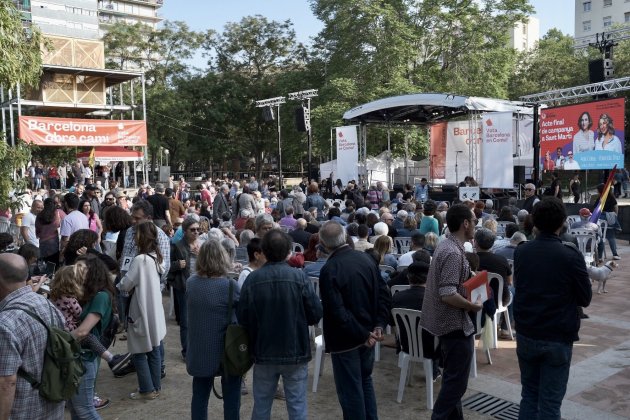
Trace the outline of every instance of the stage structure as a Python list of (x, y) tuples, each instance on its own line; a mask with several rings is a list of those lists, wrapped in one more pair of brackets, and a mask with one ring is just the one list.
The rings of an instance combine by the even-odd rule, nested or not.
[[(20, 120), (24, 116), (53, 117), (71, 117), (68, 124), (81, 118), (92, 122), (115, 120), (124, 120), (125, 114), (130, 115), (132, 120), (136, 120), (137, 111), (141, 111), (141, 121), (145, 126), (145, 142), (136, 146), (130, 142), (125, 145), (141, 149), (144, 179), (148, 179), (146, 132), (146, 106), (145, 77), (143, 72), (106, 69), (104, 59), (104, 46), (102, 41), (90, 40), (44, 35), (50, 48), (42, 47), (42, 74), (39, 87), (26, 90), (19, 83), (13, 90), (0, 85), (0, 103), (2, 118), (2, 130), (9, 135), (11, 146), (16, 144), (15, 112)], [(77, 142), (69, 143), (58, 141), (42, 144), (62, 146), (105, 146), (104, 143), (97, 144)], [(124, 131), (120, 130), (116, 135), (118, 140), (124, 140)], [(137, 174), (134, 170), (134, 183), (137, 187)], [(111, 140), (105, 144), (115, 145)], [(108, 118), (108, 120), (98, 120), (97, 118)], [(135, 98), (139, 92), (140, 100)], [(128, 103), (124, 103), (127, 96)]]
[[(439, 93), (419, 93), (385, 98), (355, 107), (344, 113), (343, 118), (347, 124), (358, 124), (360, 136), (359, 147), (359, 164), (361, 173), (365, 173), (367, 154), (367, 127), (371, 125), (386, 126), (388, 135), (388, 158), (387, 173), (389, 174), (388, 185), (392, 187), (391, 170), (391, 128), (397, 126), (417, 126), (430, 127), (440, 123), (457, 121), (467, 135), (482, 134), (482, 119), (486, 113), (511, 113), (513, 121), (519, 121), (526, 118), (531, 119), (533, 113), (531, 104), (498, 99), (462, 96)], [(457, 172), (453, 183), (458, 183), (467, 174), (479, 179), (481, 174), (479, 151), (480, 138), (476, 141), (467, 141), (467, 151), (455, 150), (453, 160), (457, 159)], [(429, 166), (433, 168), (438, 158), (438, 153), (430, 152)], [(445, 153), (443, 159), (450, 165), (450, 160)], [(460, 162), (460, 153), (468, 156)], [(520, 124), (516, 123), (517, 135)], [(533, 142), (530, 137), (529, 144)], [(440, 180), (442, 184), (446, 180)]]

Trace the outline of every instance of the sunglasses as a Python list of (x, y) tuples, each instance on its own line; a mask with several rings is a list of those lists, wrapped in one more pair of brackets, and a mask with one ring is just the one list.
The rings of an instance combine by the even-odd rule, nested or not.
[(108, 197), (104, 199), (107, 199), (105, 200), (112, 201), (116, 199), (113, 197)]
[(201, 229), (199, 228), (189, 228), (188, 230), (193, 233), (197, 232), (201, 232)]
[(526, 188), (523, 190), (528, 191), (534, 191), (534, 189), (530, 188)]

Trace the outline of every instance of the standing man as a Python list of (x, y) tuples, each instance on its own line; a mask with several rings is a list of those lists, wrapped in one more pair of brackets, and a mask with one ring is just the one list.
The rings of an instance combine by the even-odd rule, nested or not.
[(229, 215), (228, 220), (231, 218), (230, 208), (229, 201), (229, 188), (227, 184), (223, 184), (215, 197), (213, 205), (213, 218), (214, 222), (218, 224), (223, 221), (223, 215)]
[(147, 197), (147, 201), (152, 205), (153, 209), (153, 213), (152, 217), (154, 222), (159, 229), (167, 223), (172, 225), (171, 220), (170, 212), (169, 199), (165, 195), (165, 189), (163, 184), (157, 182), (155, 189), (156, 194)]
[(426, 202), (429, 198), (429, 188), (428, 181), (426, 178), (422, 178), (419, 184), (416, 184), (414, 191), (414, 195), (416, 202), (422, 203)]
[(0, 254), (0, 361), (0, 419), (25, 420), (64, 420), (64, 402), (54, 403), (41, 397), (37, 389), (18, 374), (20, 367), (36, 378), (41, 378), (48, 335), (45, 327), (22, 310), (13, 308), (25, 308), (37, 314), (46, 324), (64, 328), (64, 319), (60, 312), (42, 296), (33, 292), (32, 287), (26, 284), (29, 271), (25, 260), (21, 256), (10, 253)]
[(81, 229), (89, 229), (89, 221), (85, 214), (78, 210), (80, 199), (75, 193), (67, 193), (63, 198), (64, 208), (66, 215), (61, 222), (60, 231), (60, 235), (61, 239), (60, 244), (60, 254), (63, 255), (64, 250), (71, 235), (75, 232)]
[(165, 194), (168, 200), (169, 204), (169, 208), (170, 220), (174, 226), (176, 220), (180, 218), (184, 218), (186, 211), (182, 203), (174, 197), (174, 190), (171, 188), (165, 188)]
[(308, 326), (316, 324), (322, 317), (322, 307), (311, 283), (302, 271), (291, 267), (285, 262), (291, 251), (291, 238), (279, 229), (272, 229), (263, 236), (261, 247), (267, 261), (265, 265), (249, 275), (243, 285), (238, 306), (238, 320), (248, 332), (250, 343), (250, 352), (254, 358), (253, 386), (254, 404), (251, 419), (269, 419), (271, 415), (271, 408), (276, 391), (279, 377), (283, 379), (287, 408), (290, 420), (307, 419), (307, 401), (306, 394), (308, 375), (308, 363), (311, 359), (310, 340)]
[(584, 259), (577, 247), (561, 241), (559, 234), (566, 218), (566, 209), (558, 198), (546, 197), (534, 208), (533, 221), (539, 232), (535, 239), (518, 247), (514, 255), (516, 290), (514, 298), (514, 309), (515, 321), (518, 326), (517, 339), (517, 354), (520, 368), (522, 389), (519, 419), (560, 419), (560, 409), (566, 390), (572, 355), (573, 342), (579, 340), (578, 333), (580, 326), (578, 307), (588, 307), (592, 297), (591, 286)]
[(449, 232), (444, 240), (439, 243), (434, 252), (427, 279), (427, 284), (422, 307), (422, 327), (435, 336), (439, 337), (444, 367), (442, 385), (433, 409), (431, 420), (452, 419), (463, 419), (461, 399), (467, 388), (474, 347), (474, 326), (468, 312), (477, 312), (482, 309), (481, 301), (473, 303), (466, 299), (463, 284), (470, 276), (470, 266), (465, 256), (464, 243), (473, 239), (477, 220), (474, 214), (466, 205), (456, 204), (447, 211), (446, 220)]
[(378, 267), (367, 253), (353, 250), (347, 243), (344, 229), (338, 222), (330, 221), (324, 224), (320, 230), (320, 242), (330, 255), (326, 263), (320, 272), (320, 293), (324, 310), (324, 337), (326, 348), (331, 354), (335, 384), (344, 419), (377, 419), (377, 405), (371, 376), (374, 362), (374, 345), (383, 339), (383, 329), (387, 326), (391, 305), (391, 296), (379, 273)]
[(34, 245), (39, 248), (39, 240), (36, 235), (36, 220), (37, 216), (44, 208), (42, 200), (33, 200), (30, 211), (24, 215), (22, 219), (22, 223), (20, 227), (20, 232), (25, 242)]

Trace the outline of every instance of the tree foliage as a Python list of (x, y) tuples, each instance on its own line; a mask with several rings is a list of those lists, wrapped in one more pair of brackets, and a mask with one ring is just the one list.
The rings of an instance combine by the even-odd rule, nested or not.
[(19, 83), (24, 86), (35, 86), (39, 83), (42, 61), (40, 51), (42, 43), (41, 34), (37, 28), (32, 27), (27, 30), (23, 28), (19, 12), (10, 0), (0, 0), (0, 82), (6, 88), (12, 88)]

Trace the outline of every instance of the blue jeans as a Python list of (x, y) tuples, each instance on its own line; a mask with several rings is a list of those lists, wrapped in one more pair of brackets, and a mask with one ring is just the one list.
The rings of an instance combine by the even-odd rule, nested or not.
[(461, 399), (465, 392), (466, 392), (474, 348), (474, 340), (473, 335), (466, 337), (463, 335), (463, 331), (458, 331), (449, 335), (439, 337), (442, 353), (444, 370), (443, 371), (442, 386), (435, 402), (431, 420), (464, 420)]
[(77, 393), (71, 399), (67, 401), (67, 406), (70, 411), (72, 420), (100, 420), (101, 418), (95, 409), (93, 400), (94, 394), (94, 389), (98, 367), (98, 359), (91, 361), (82, 360), (85, 368), (85, 372), (81, 379)]
[(180, 338), (180, 342), (182, 350), (181, 352), (184, 357), (186, 356), (187, 346), (187, 310), (185, 294), (185, 290), (173, 289), (174, 293), (174, 297), (177, 301), (179, 308), (179, 318)]
[(307, 419), (307, 400), (306, 395), (308, 375), (308, 363), (294, 365), (265, 365), (255, 364), (253, 375), (253, 389), (254, 403), (251, 420), (268, 420), (271, 416), (271, 408), (277, 388), (279, 378), (282, 377), (283, 381), (286, 400), (287, 409), (290, 420)]
[(139, 392), (144, 393), (155, 391), (160, 391), (161, 387), (161, 355), (160, 346), (155, 346), (150, 352), (144, 353), (132, 354), (132, 360), (136, 370), (139, 386)]
[(371, 375), (374, 363), (374, 348), (362, 346), (353, 350), (340, 353), (332, 353), (331, 357), (337, 394), (343, 413), (344, 420), (353, 419), (377, 419), (377, 407), (373, 384)]
[[(223, 375), (221, 379), (224, 414), (224, 420), (240, 420), (241, 381), (241, 377), (237, 376)], [(214, 384), (214, 378), (197, 377), (193, 377), (193, 392), (191, 404), (191, 419), (196, 420), (207, 420), (208, 416), (208, 402), (212, 388)]]
[(572, 343), (555, 342), (532, 339), (517, 333), (517, 353), (521, 376), (522, 387), (519, 419), (527, 420), (546, 419), (561, 419), (560, 410), (566, 390), (572, 355)]

